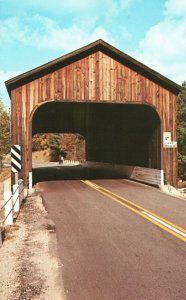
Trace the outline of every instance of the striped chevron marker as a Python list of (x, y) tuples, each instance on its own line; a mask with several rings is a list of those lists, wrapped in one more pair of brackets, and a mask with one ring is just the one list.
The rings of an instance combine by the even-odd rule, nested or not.
[(13, 145), (11, 148), (11, 168), (12, 172), (14, 172), (15, 173), (20, 171), (21, 169), (21, 149), (20, 145)]

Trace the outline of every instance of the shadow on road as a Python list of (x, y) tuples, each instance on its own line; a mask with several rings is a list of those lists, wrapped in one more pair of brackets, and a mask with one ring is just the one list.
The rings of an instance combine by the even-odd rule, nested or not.
[(61, 166), (47, 167), (43, 167), (33, 168), (33, 184), (35, 184), (42, 181), (65, 180), (73, 180), (94, 179), (108, 179), (121, 178), (121, 176), (113, 171), (99, 168), (92, 168), (79, 165), (77, 166)]

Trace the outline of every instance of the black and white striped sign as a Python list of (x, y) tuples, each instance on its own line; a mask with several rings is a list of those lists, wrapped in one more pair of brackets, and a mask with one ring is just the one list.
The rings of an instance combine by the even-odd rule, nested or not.
[(11, 168), (12, 172), (14, 172), (15, 173), (20, 171), (21, 169), (21, 149), (20, 145), (13, 145), (11, 148)]

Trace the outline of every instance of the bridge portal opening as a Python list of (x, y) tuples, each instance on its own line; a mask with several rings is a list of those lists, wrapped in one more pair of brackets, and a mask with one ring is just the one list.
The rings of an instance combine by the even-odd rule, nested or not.
[(43, 163), (51, 162), (55, 162), (59, 161), (59, 156), (63, 156), (64, 161), (68, 161), (68, 163), (72, 162), (77, 161), (81, 162), (86, 160), (85, 143), (85, 139), (82, 135), (78, 134), (74, 134), (68, 133), (70, 134), (52, 133), (37, 133), (32, 138), (32, 163), (35, 164)]
[(161, 169), (161, 122), (159, 116), (155, 110), (148, 105), (138, 104), (114, 104), (110, 103), (76, 102), (71, 102), (51, 101), (40, 106), (34, 113), (32, 121), (32, 135), (43, 132), (58, 133), (64, 135), (70, 133), (78, 133), (85, 138), (86, 156), (86, 160), (90, 162), (115, 164), (133, 166), (139, 166), (148, 168)]

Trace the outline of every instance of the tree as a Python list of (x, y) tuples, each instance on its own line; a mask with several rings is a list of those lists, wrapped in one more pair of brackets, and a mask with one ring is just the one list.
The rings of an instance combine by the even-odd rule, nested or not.
[(64, 154), (62, 150), (61, 149), (61, 135), (58, 133), (48, 133), (42, 134), (38, 133), (40, 134), (35, 134), (33, 138), (32, 139), (32, 151), (39, 151), (43, 150), (50, 149), (51, 151), (52, 160), (57, 160), (60, 153), (64, 156)]
[(10, 138), (10, 113), (6, 110), (4, 105), (2, 99), (0, 99), (0, 155), (1, 157), (5, 155), (10, 152), (10, 147), (11, 143)]
[(46, 134), (35, 134), (32, 138), (32, 151), (38, 151), (48, 149), (48, 135)]
[(185, 179), (186, 177), (186, 82), (184, 82), (182, 86), (183, 87), (178, 97), (177, 106), (178, 104), (177, 119), (177, 125), (178, 143), (178, 173), (180, 178)]
[(63, 153), (61, 151), (61, 135), (57, 133), (55, 134), (50, 134), (50, 137), (48, 145), (51, 150), (53, 151), (53, 155), (52, 155), (54, 160), (57, 160), (60, 154), (63, 155)]
[(56, 133), (57, 134), (50, 134), (50, 137), (48, 145), (50, 149), (51, 148), (53, 150), (60, 152), (61, 146), (61, 138), (60, 134)]

